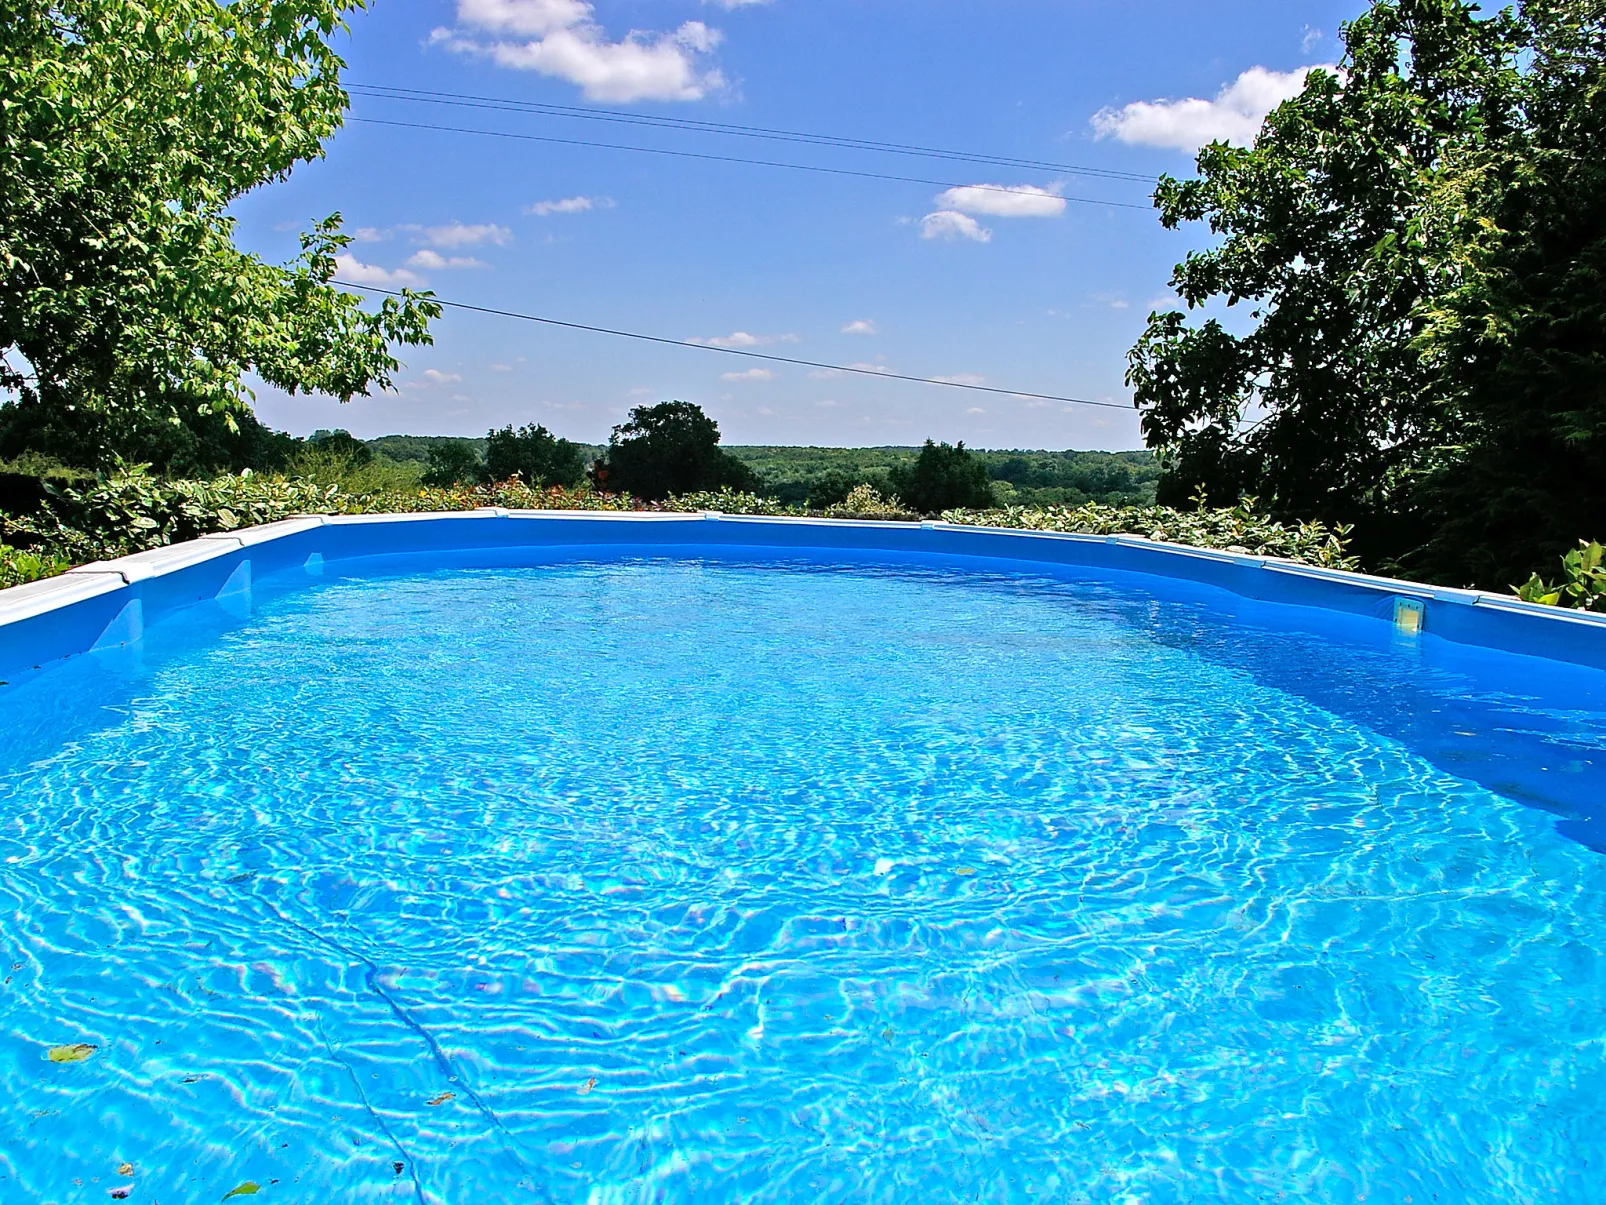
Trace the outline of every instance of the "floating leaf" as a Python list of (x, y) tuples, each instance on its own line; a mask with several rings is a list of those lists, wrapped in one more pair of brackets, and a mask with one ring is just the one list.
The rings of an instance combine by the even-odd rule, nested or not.
[(425, 1103), (431, 1107), (438, 1106), (455, 1098), (455, 1092), (446, 1091), (439, 1094)]
[(111, 1199), (120, 1200), (128, 1199), (132, 1193), (133, 1184), (115, 1187), (110, 1190)]
[(960, 876), (968, 876), (976, 874), (975, 868), (962, 866), (957, 868), (954, 873)]
[(125, 1162), (120, 1164), (117, 1170), (118, 1175), (123, 1176), (131, 1176), (134, 1172), (134, 1166), (129, 1162)]
[(255, 1182), (249, 1180), (242, 1183), (224, 1195), (223, 1200), (239, 1197), (257, 1195), (261, 1190), (261, 1186)]
[(83, 1043), (52, 1047), (48, 1053), (49, 1061), (60, 1064), (81, 1062), (87, 1059), (99, 1048), (95, 1045)]
[(578, 1091), (580, 1096), (588, 1095), (594, 1088), (597, 1082), (596, 1077), (591, 1077), (582, 1085)]

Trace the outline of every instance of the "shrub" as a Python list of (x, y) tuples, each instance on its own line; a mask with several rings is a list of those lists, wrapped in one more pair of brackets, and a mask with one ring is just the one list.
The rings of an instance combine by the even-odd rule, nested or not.
[(1292, 560), (1330, 568), (1357, 569), (1359, 561), (1347, 553), (1349, 526), (1331, 527), (1316, 521), (1286, 525), (1254, 510), (1254, 499), (1247, 499), (1234, 507), (1181, 510), (1160, 506), (1112, 506), (1090, 503), (1075, 507), (1033, 507), (984, 510), (950, 510), (942, 516), (947, 521), (971, 525), (1096, 535), (1127, 534), (1162, 541)]
[(23, 584), (62, 573), (71, 567), (71, 561), (63, 556), (20, 549), (0, 543), (0, 589)]
[(853, 488), (842, 502), (827, 508), (825, 513), (828, 517), (885, 520), (906, 520), (918, 518), (916, 514), (910, 513), (897, 496), (884, 496), (871, 485), (863, 484)]
[(1562, 557), (1563, 579), (1557, 584), (1549, 585), (1536, 573), (1522, 586), (1515, 588), (1517, 595), (1527, 601), (1606, 613), (1606, 549), (1598, 542), (1580, 541), (1580, 546)]

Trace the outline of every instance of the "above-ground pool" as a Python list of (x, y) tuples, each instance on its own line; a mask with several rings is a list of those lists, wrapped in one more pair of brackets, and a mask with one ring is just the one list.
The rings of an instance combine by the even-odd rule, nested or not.
[(1115, 568), (860, 549), (624, 545), (364, 557), (299, 553), (221, 599), (153, 613), (97, 651), (12, 672), (0, 694), (0, 1202), (430, 1202), (1243, 1202), (1493, 1203), (1598, 1200), (1606, 1164), (1606, 672), (1434, 636), (1367, 614), (1252, 600), (1214, 585)]

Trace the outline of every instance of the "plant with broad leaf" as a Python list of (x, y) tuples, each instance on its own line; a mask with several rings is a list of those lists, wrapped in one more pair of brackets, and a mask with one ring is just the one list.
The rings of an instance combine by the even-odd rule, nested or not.
[(1595, 611), (1606, 612), (1606, 550), (1601, 543), (1580, 540), (1580, 547), (1569, 552), (1562, 559), (1563, 578), (1556, 584), (1548, 583), (1536, 572), (1527, 583), (1513, 589), (1525, 601)]

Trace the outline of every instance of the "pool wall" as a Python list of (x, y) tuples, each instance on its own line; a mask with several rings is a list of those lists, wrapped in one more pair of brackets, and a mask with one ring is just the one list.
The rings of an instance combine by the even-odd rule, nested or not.
[(1393, 626), (1401, 599), (1421, 604), (1421, 636), (1606, 669), (1606, 617), (1523, 602), (1509, 596), (1435, 587), (1250, 555), (1193, 548), (1128, 536), (1086, 536), (925, 523), (652, 513), (510, 511), (497, 508), (457, 513), (302, 517), (78, 567), (58, 577), (0, 591), (0, 675), (26, 672), (67, 656), (139, 642), (147, 626), (178, 609), (210, 600), (246, 615), (255, 582), (281, 574), (313, 581), (327, 572), (382, 570), (382, 558), (431, 558), (455, 565), (510, 564), (522, 548), (566, 555), (714, 555), (765, 550), (781, 555), (844, 553), (861, 559), (881, 552), (899, 558), (1071, 567), (1088, 572), (1128, 572), (1213, 586), (1244, 598), (1334, 611)]

